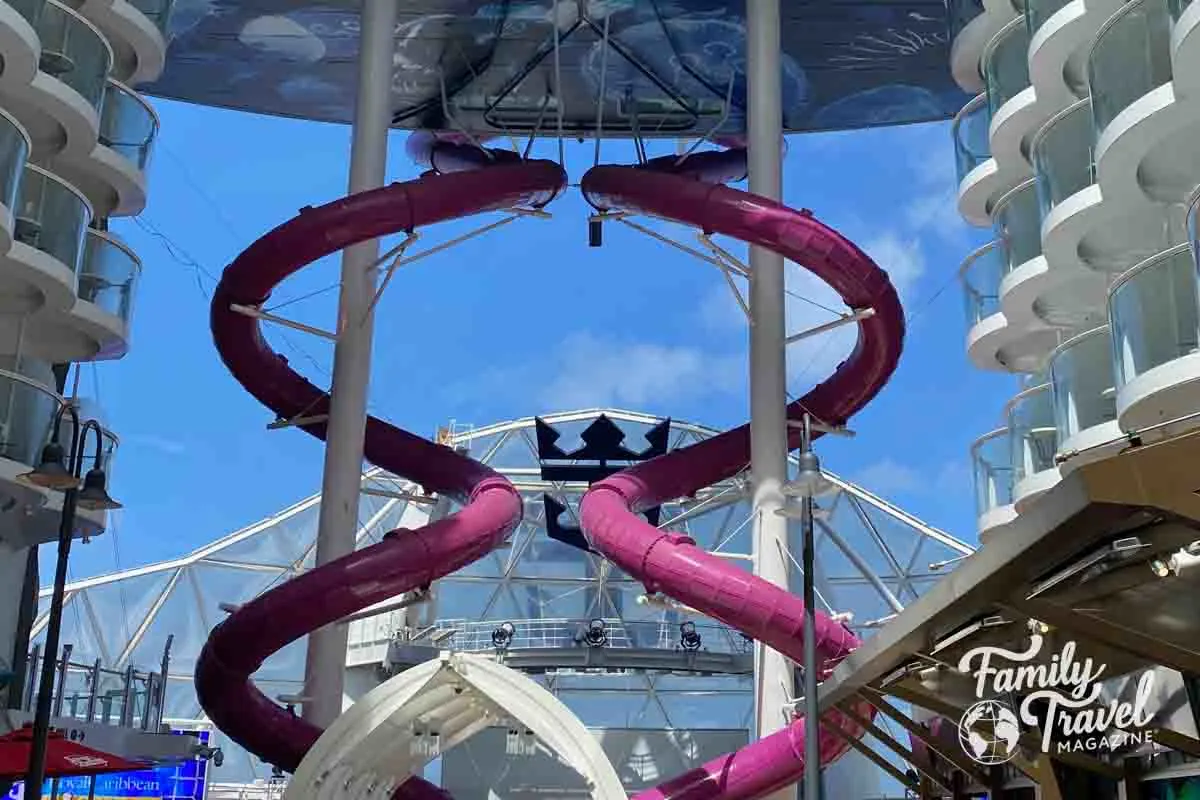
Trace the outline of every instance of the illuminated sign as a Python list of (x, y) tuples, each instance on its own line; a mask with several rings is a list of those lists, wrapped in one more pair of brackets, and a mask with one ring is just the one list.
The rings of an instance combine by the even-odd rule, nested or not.
[[(94, 776), (96, 790), (92, 793), (93, 776), (70, 776), (57, 779), (57, 791), (54, 787), (55, 780), (47, 780), (42, 793), (44, 798), (56, 797), (60, 800), (88, 800), (89, 796), (96, 800), (204, 800), (205, 795), (207, 760), (193, 759), (182, 763), (133, 772), (113, 773)], [(24, 800), (23, 784), (18, 781), (13, 786), (4, 800)], [(199, 744), (208, 745), (209, 731), (194, 732), (173, 731), (177, 734), (195, 736)]]

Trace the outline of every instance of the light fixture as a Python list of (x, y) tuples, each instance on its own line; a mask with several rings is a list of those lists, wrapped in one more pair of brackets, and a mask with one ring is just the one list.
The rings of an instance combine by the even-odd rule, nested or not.
[(493, 645), (499, 650), (507, 649), (511, 644), (515, 635), (515, 625), (510, 622), (505, 622), (493, 630), (491, 637)]
[(814, 497), (830, 491), (833, 485), (824, 475), (821, 470), (818, 456), (810, 449), (797, 454), (797, 470), (794, 478), (783, 485), (782, 490), (783, 494), (788, 497)]
[(602, 647), (608, 643), (608, 638), (605, 623), (603, 619), (596, 618), (591, 620), (585, 633), (584, 639), (588, 646), (596, 648)]
[(1172, 572), (1168, 564), (1160, 558), (1157, 558), (1150, 561), (1149, 564), (1150, 568), (1155, 575), (1160, 578), (1165, 578)]
[(24, 483), (43, 488), (65, 491), (79, 486), (79, 481), (66, 466), (64, 449), (57, 439), (57, 425), (56, 432), (53, 439), (43, 447), (38, 465), (32, 471), (18, 475), (18, 480)]
[(700, 649), (702, 645), (702, 639), (699, 633), (697, 632), (695, 622), (687, 621), (680, 624), (680, 645), (683, 650), (688, 651), (696, 651)]
[(94, 466), (87, 473), (84, 479), (83, 486), (79, 492), (76, 501), (78, 507), (91, 511), (114, 510), (122, 508), (122, 504), (111, 498), (106, 490), (106, 478), (105, 471)]

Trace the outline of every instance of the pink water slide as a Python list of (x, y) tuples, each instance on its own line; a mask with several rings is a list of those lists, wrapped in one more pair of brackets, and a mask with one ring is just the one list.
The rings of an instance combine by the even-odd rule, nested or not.
[[(322, 730), (286, 712), (257, 689), (250, 677), (270, 655), (317, 628), (455, 572), (499, 546), (521, 521), (522, 503), (518, 490), (490, 467), (378, 419), (369, 418), (364, 443), (366, 460), (433, 491), (460, 499), (465, 505), (451, 516), (415, 530), (401, 530), (381, 542), (303, 574), (245, 604), (214, 628), (196, 664), (196, 687), (200, 703), (214, 724), (248, 751), (285, 770), (293, 772)], [(556, 162), (482, 157), (477, 148), (432, 140), (425, 162), (437, 167), (418, 180), (392, 185), (305, 210), (254, 242), (225, 271), (212, 299), (211, 326), (218, 351), (237, 381), (281, 418), (319, 417), (328, 411), (329, 396), (289, 367), (285, 358), (267, 347), (256, 319), (233, 311), (231, 305), (262, 306), (277, 283), (310, 263), (354, 243), (486, 211), (546, 205), (566, 187), (567, 176)], [(858, 322), (858, 345), (831, 377), (788, 408), (797, 419), (806, 411), (826, 424), (840, 425), (874, 398), (896, 367), (905, 331), (901, 306), (886, 274), (855, 246), (808, 214), (721, 184), (745, 173), (744, 152), (732, 150), (688, 159), (660, 159), (638, 167), (604, 166), (591, 169), (581, 181), (585, 197), (598, 209), (649, 213), (773, 249), (824, 279), (852, 309), (874, 309), (874, 314)], [(635, 512), (688, 494), (738, 473), (749, 461), (749, 426), (743, 426), (629, 469), (593, 486), (581, 502), (582, 525), (593, 547), (655, 592), (662, 592), (802, 662), (804, 607), (799, 598), (697, 548), (691, 539), (647, 525)], [(835, 710), (822, 717), (820, 732), (807, 731), (805, 719), (637, 796), (639, 800), (753, 800), (801, 779), (805, 735), (819, 735), (822, 762), (828, 764), (849, 748), (843, 735), (862, 736), (861, 727)], [(816, 638), (825, 675), (859, 642), (843, 625), (818, 613)], [(441, 788), (414, 776), (397, 789), (396, 800), (448, 797)], [(323, 422), (297, 425), (323, 439)], [(856, 712), (870, 719), (875, 710), (863, 704)]]

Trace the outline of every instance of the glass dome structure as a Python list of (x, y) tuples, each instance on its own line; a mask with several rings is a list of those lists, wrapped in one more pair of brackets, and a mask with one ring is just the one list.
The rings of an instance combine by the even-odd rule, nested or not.
[[(752, 726), (752, 648), (740, 634), (685, 608), (647, 596), (643, 586), (600, 557), (566, 542), (587, 483), (545, 479), (539, 447), (539, 427), (549, 426), (560, 435), (554, 443), (568, 453), (581, 445), (580, 435), (602, 417), (624, 433), (623, 446), (636, 453), (654, 445), (666, 430), (666, 448), (681, 448), (717, 432), (698, 425), (621, 410), (593, 409), (517, 420), (478, 428), (450, 425), (437, 436), (505, 474), (525, 497), (525, 517), (504, 548), (435, 584), (424, 603), (350, 622), (346, 693), (352, 697), (378, 684), (391, 642), (427, 640), (451, 649), (493, 651), (492, 632), (508, 623), (514, 650), (536, 645), (601, 620), (611, 646), (689, 650), (680, 637), (688, 629), (700, 634), (697, 651), (725, 656), (731, 667), (705, 671), (642, 669), (541, 669), (536, 676), (592, 728), (744, 731)], [(223, 606), (241, 604), (313, 565), (320, 495), (316, 495), (175, 559), (68, 584), (61, 642), (72, 644), (77, 660), (99, 659), (113, 669), (159, 664), (171, 637), (164, 718), (178, 726), (206, 726), (192, 683), (192, 670), (209, 631), (224, 615)], [(827, 612), (850, 615), (850, 624), (864, 637), (936, 582), (939, 566), (972, 553), (972, 547), (908, 514), (857, 485), (826, 472), (830, 490), (817, 499), (816, 542), (818, 601)], [(752, 517), (747, 473), (661, 508), (656, 525), (687, 534), (703, 547), (751, 570)], [(374, 468), (362, 476), (357, 546), (372, 545), (396, 527), (415, 527), (454, 508), (396, 477)], [(300, 639), (270, 658), (255, 676), (266, 695), (301, 695), (306, 643)], [(224, 749), (224, 765), (212, 774), (217, 783), (245, 783), (269, 777), (271, 769), (218, 735), (212, 743)], [(793, 592), (801, 592), (799, 524), (792, 530)], [(44, 588), (34, 630), (35, 644), (43, 637), (51, 590)]]

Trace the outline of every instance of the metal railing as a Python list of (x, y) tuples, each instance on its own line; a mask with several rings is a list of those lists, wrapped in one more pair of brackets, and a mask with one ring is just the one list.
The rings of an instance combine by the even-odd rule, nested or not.
[[(753, 641), (733, 628), (716, 623), (691, 623), (683, 619), (672, 621), (661, 620), (629, 621), (613, 618), (580, 619), (560, 618), (477, 621), (461, 620), (441, 620), (430, 630), (414, 632), (409, 641), (419, 644), (422, 638), (434, 636), (443, 648), (463, 652), (487, 652), (541, 648), (604, 647), (618, 649), (656, 649), (674, 651), (695, 651), (739, 655), (752, 652)], [(690, 632), (698, 638), (688, 638)], [(504, 635), (499, 633), (509, 627)]]
[(989, 117), (993, 118), (1002, 106), (1032, 84), (1028, 67), (1029, 32), (1023, 19), (1017, 17), (1004, 26), (987, 45), (981, 57), (981, 61), (988, 99)]
[[(65, 644), (54, 668), (54, 684), (52, 698), (52, 716), (151, 732), (161, 732), (163, 724), (170, 653), (173, 637), (168, 635), (158, 672), (143, 672), (130, 665), (120, 669), (105, 668), (100, 658), (89, 664), (72, 661), (73, 645)], [(30, 713), (34, 712), (40, 687), (41, 665), (44, 656), (39, 643), (30, 652), (27, 674), (19, 708)]]
[(960, 183), (972, 170), (991, 157), (989, 136), (990, 114), (986, 93), (981, 93), (966, 103), (955, 116), (952, 125), (952, 138), (954, 142), (957, 174)]
[(1093, 134), (1097, 142), (1110, 123), (1129, 105), (1172, 79), (1172, 70), (1170, 49), (1171, 21), (1167, 0), (1130, 0), (1111, 16), (1097, 33), (1087, 57), (1087, 79), (1092, 102)]

